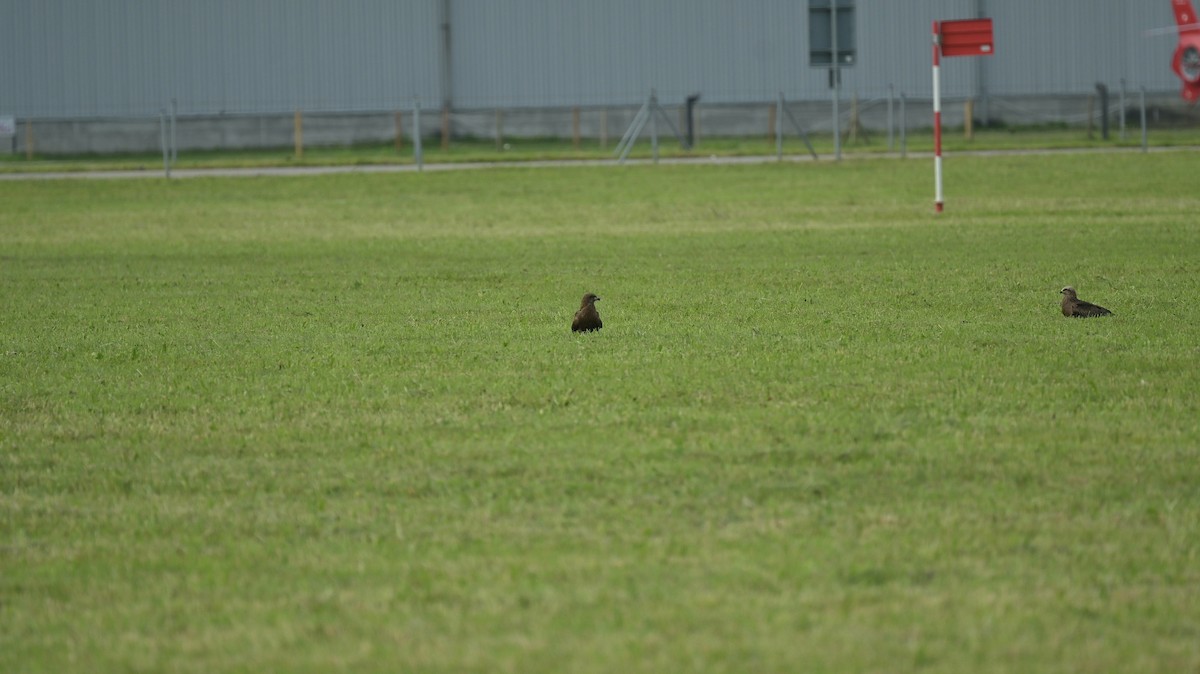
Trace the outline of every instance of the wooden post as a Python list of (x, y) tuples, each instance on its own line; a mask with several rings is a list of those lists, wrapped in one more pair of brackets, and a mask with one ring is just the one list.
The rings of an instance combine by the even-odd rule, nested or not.
[(602, 150), (607, 150), (608, 134), (608, 120), (607, 109), (602, 109), (600, 112), (600, 128), (599, 132), (600, 138), (600, 146)]
[(776, 124), (777, 120), (776, 117), (777, 105), (773, 103), (768, 108), (768, 139), (770, 142), (774, 142), (776, 134)]
[(964, 132), (966, 140), (973, 140), (973, 99), (968, 98), (965, 103), (964, 108)]
[(395, 150), (397, 153), (401, 153), (403, 148), (402, 116), (402, 112), (398, 110), (395, 113)]
[(503, 147), (503, 111), (498, 108), (495, 111), (495, 143), (497, 152), (501, 151)]
[(32, 120), (26, 120), (25, 129), (25, 154), (26, 160), (32, 160), (34, 152), (34, 137)]
[(580, 108), (576, 105), (572, 110), (572, 127), (573, 149), (577, 152), (580, 148), (580, 144), (581, 140), (580, 135)]
[(444, 107), (442, 111), (442, 116), (441, 125), (442, 129), (441, 148), (444, 152), (449, 149), (450, 133), (450, 111), (449, 107)]
[(303, 120), (302, 111), (297, 109), (294, 114), (294, 157), (298, 159), (303, 158)]

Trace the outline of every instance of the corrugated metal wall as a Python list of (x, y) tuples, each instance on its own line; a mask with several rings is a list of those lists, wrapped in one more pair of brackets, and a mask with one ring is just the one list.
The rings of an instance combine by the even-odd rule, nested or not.
[[(456, 102), (465, 107), (512, 106), (560, 106), (640, 102), (653, 86), (663, 101), (677, 101), (701, 91), (706, 102), (772, 101), (780, 90), (791, 100), (830, 97), (827, 69), (809, 67), (807, 4), (806, 0), (757, 0), (753, 2), (697, 2), (693, 0), (610, 0), (604, 3), (509, 0), (480, 11), (475, 4), (454, 4)], [(883, 97), (889, 83), (910, 92), (929, 91), (930, 16), (967, 16), (974, 0), (907, 0), (901, 3), (878, 0), (858, 0), (858, 64), (842, 73), (844, 90)], [(965, 71), (947, 74), (946, 90), (964, 87), (973, 79)]]
[(807, 69), (806, 2), (793, 0), (756, 0), (752, 2), (697, 2), (693, 0), (608, 0), (604, 2), (556, 2), (552, 0), (509, 0), (480, 11), (474, 3), (454, 3), (456, 102), (466, 107), (507, 106), (557, 106), (639, 102), (655, 86), (664, 100), (680, 98), (700, 90), (708, 101), (731, 102), (772, 99), (782, 87), (800, 91)]
[[(452, 33), (450, 92), (457, 108), (588, 106), (636, 103), (654, 86), (665, 103), (699, 91), (707, 103), (768, 101), (781, 91), (791, 100), (828, 99), (827, 71), (808, 67), (806, 0), (404, 0), (0, 0), (0, 113), (28, 117), (97, 117), (153, 114), (176, 98), (182, 114), (389, 110), (408, 106), (416, 96), (435, 108), (443, 99), (441, 13), (448, 4)], [(1173, 25), (1169, 0), (857, 0), (858, 61), (842, 77), (845, 94), (877, 99), (893, 87), (914, 97), (929, 96), (930, 20), (974, 17), (981, 11), (996, 21), (997, 49), (995, 57), (947, 61), (942, 76), (945, 96), (1075, 94), (1091, 92), (1098, 81), (1166, 92), (1179, 87), (1169, 67), (1174, 37), (1145, 35), (1147, 29)]]
[(1174, 34), (1146, 35), (1149, 29), (1175, 26), (1169, 0), (1094, 0), (1063, 2), (1013, 2), (994, 0), (987, 5), (999, 33), (995, 63), (988, 64), (989, 88), (996, 93), (1049, 94), (1092, 91), (1098, 81), (1115, 88), (1123, 77), (1131, 85), (1152, 88), (1179, 89), (1179, 83), (1169, 68), (1176, 41)]
[(87, 117), (155, 114), (175, 97), (181, 112), (201, 114), (265, 112), (283, 112), (296, 109), (337, 111), (386, 110), (409, 105), (414, 95), (433, 102), (438, 96), (439, 46), (437, 4), (431, 0), (408, 2), (379, 0), (0, 0), (0, 111), (24, 117)]

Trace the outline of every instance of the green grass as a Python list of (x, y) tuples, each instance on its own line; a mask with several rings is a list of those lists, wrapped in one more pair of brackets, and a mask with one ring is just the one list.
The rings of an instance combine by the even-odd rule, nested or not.
[[(930, 163), (894, 160), (812, 164), (543, 169), (245, 179), (6, 182), (0, 224), (0, 672), (675, 672), (1179, 672), (1200, 669), (1200, 254), (1193, 152), (948, 159), (946, 214), (932, 216)], [(1105, 320), (1063, 319), (1057, 289), (1069, 283), (1116, 314)], [(605, 329), (578, 337), (567, 329), (582, 293), (596, 291)]]
[[(415, 161), (411, 142), (406, 142), (399, 153), (391, 143), (345, 147), (309, 147), (298, 158), (291, 147), (274, 149), (187, 151), (181, 153), (174, 168), (183, 169), (343, 166), (412, 165)], [(617, 139), (611, 139), (604, 148), (594, 138), (583, 141), (577, 150), (569, 139), (539, 138), (509, 138), (506, 149), (497, 150), (493, 140), (455, 139), (444, 151), (436, 139), (426, 139), (423, 145), (423, 159), (428, 164), (479, 162), (522, 162), (544, 160), (612, 160)], [(943, 146), (947, 152), (1044, 149), (1093, 149), (1136, 148), (1141, 146), (1140, 130), (1131, 120), (1126, 140), (1120, 140), (1114, 127), (1109, 140), (1101, 139), (1098, 129), (1090, 136), (1085, 128), (979, 128), (969, 140), (960, 129), (946, 129)], [(162, 171), (162, 153), (35, 157), (29, 161), (22, 155), (0, 155), (0, 173), (78, 172), (120, 170)], [(701, 138), (693, 150), (684, 150), (670, 134), (661, 137), (660, 156), (669, 158), (775, 156), (776, 148), (775, 136), (765, 133), (761, 136), (733, 138), (723, 137)], [(847, 137), (841, 145), (844, 156), (901, 153), (901, 138), (896, 134), (890, 149), (884, 132), (872, 131), (852, 140)], [(1150, 130), (1147, 144), (1152, 147), (1192, 147), (1200, 145), (1200, 130), (1188, 127), (1161, 127)], [(916, 153), (933, 151), (932, 133), (928, 129), (909, 132), (905, 141), (905, 150)], [(834, 155), (832, 134), (813, 133), (809, 138), (816, 152), (827, 160)], [(785, 154), (807, 156), (808, 151), (801, 139), (789, 131), (784, 144)], [(635, 159), (649, 159), (653, 154), (647, 131), (628, 156)]]

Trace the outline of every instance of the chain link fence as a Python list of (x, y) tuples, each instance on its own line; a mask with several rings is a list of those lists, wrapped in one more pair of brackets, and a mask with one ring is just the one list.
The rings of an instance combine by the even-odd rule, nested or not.
[[(169, 106), (155, 117), (113, 117), (98, 119), (15, 119), (0, 128), (0, 150), (10, 161), (170, 152), (171, 159), (190, 152), (284, 151), (301, 157), (307, 148), (393, 148), (398, 162), (413, 159), (416, 134), (427, 150), (437, 151), (459, 146), (500, 153), (531, 141), (570, 152), (612, 151), (636, 119), (641, 104), (558, 108), (468, 109), (452, 110), (422, 109), (416, 103), (407, 109), (372, 112), (295, 111), (277, 114), (175, 115)], [(845, 149), (901, 152), (910, 138), (923, 138), (932, 125), (931, 100), (896, 92), (884, 98), (843, 98), (834, 118), (832, 100), (780, 101), (706, 105), (701, 97), (692, 107), (681, 101), (662, 101), (662, 143), (670, 145), (680, 136), (686, 149), (699, 152), (737, 142), (743, 153), (752, 151), (754, 142), (761, 141), (763, 154), (775, 151), (780, 135), (788, 139), (788, 151), (804, 152), (790, 140), (804, 134), (817, 140), (831, 140), (836, 129)], [(1140, 143), (1145, 129), (1146, 143), (1176, 142), (1174, 132), (1200, 130), (1200, 112), (1184, 103), (1175, 92), (1149, 92), (1123, 86), (1089, 95), (943, 99), (943, 122), (949, 134), (975, 135), (1003, 130), (1017, 146), (1024, 136), (1034, 148), (1047, 130), (1060, 130), (1091, 139), (1125, 143)], [(647, 142), (649, 131), (643, 130), (641, 140)]]

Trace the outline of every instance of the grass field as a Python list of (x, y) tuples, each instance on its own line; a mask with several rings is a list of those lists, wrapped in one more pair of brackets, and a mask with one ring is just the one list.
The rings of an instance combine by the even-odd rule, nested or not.
[[(946, 214), (933, 217), (930, 163), (887, 159), (818, 164), (562, 168), (282, 178), (5, 182), (0, 238), (0, 672), (1191, 672), (1200, 669), (1200, 250), (1195, 152), (949, 158)], [(1109, 319), (1062, 318), (1057, 290), (1068, 284), (1116, 313)], [(585, 290), (601, 295), (602, 332), (572, 336), (570, 318)]]

